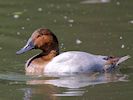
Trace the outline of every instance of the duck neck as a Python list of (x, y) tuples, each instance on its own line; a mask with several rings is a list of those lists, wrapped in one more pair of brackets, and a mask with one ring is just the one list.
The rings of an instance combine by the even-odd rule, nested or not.
[(38, 55), (42, 58), (42, 59), (46, 61), (50, 60), (59, 54), (59, 50), (49, 50), (51, 51), (46, 51), (48, 52), (44, 51)]
[(45, 47), (41, 49), (42, 51), (42, 53), (40, 53), (40, 56), (45, 60), (49, 59), (47, 60), (49, 60), (58, 55), (59, 53), (59, 46), (58, 41), (56, 37), (53, 38), (56, 38), (52, 40), (55, 40), (53, 42), (49, 44), (44, 46)]
[(44, 52), (44, 51), (41, 53), (35, 56), (28, 61), (26, 65), (26, 68), (28, 68), (28, 67), (32, 62), (33, 60), (35, 64), (36, 63), (40, 63), (41, 64), (46, 63), (53, 59), (53, 58), (59, 54), (59, 51), (57, 50), (52, 50), (48, 52)]

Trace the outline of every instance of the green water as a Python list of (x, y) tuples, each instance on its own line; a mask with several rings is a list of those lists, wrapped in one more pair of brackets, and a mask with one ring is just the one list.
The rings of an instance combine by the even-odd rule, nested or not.
[(127, 61), (120, 66), (121, 68), (119, 73), (112, 74), (106, 75), (96, 75), (95, 77), (91, 77), (87, 75), (74, 75), (66, 77), (58, 77), (56, 78), (44, 76), (26, 76), (24, 70), (24, 65), (27, 59), (31, 57), (40, 51), (35, 51), (29, 52), (23, 55), (18, 56), (14, 53), (18, 50), (25, 44), (28, 38), (34, 30), (41, 27), (45, 27), (51, 29), (57, 36), (60, 42), (60, 47), (61, 51), (76, 50), (88, 52), (95, 54), (108, 55), (115, 55), (119, 56), (124, 55), (128, 55), (133, 56), (133, 4), (133, 0), (35, 0), (0, 0), (0, 100), (126, 100), (133, 100), (133, 67), (132, 58)]

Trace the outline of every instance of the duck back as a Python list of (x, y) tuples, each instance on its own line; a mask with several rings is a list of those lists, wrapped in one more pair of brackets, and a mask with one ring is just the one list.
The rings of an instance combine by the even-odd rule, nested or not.
[(62, 53), (59, 55), (52, 59), (52, 61), (47, 64), (44, 70), (45, 73), (50, 73), (48, 72), (52, 73), (50, 72), (55, 73), (74, 73), (79, 72), (77, 73), (88, 72), (98, 72), (96, 71), (100, 72), (103, 71), (103, 66), (105, 65), (106, 61), (105, 62), (104, 57), (105, 57), (107, 56), (94, 55), (89, 53), (76, 51), (68, 51), (70, 52), (66, 52)]

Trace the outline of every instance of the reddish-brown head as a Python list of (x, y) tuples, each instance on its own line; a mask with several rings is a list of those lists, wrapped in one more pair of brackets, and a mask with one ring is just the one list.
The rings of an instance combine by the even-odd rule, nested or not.
[(57, 37), (52, 33), (54, 32), (52, 32), (48, 29), (41, 28), (36, 30), (35, 30), (32, 35), (29, 39), (27, 43), (22, 49), (17, 52), (17, 54), (21, 54), (30, 50), (35, 49), (39, 49), (43, 50), (44, 54), (46, 52), (47, 53), (51, 51), (52, 50), (54, 50), (58, 52), (59, 50)]

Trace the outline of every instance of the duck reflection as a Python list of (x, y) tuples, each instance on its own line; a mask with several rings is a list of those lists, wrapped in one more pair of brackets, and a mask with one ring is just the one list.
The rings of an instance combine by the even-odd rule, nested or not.
[[(93, 86), (99, 84), (107, 83), (111, 82), (126, 81), (127, 81), (127, 75), (123, 75), (123, 74), (116, 72), (118, 73), (114, 72), (116, 73), (106, 73), (102, 74), (98, 73), (94, 73), (89, 75), (87, 74), (81, 74), (65, 75), (61, 76), (51, 77), (51, 75), (47, 75), (47, 79), (46, 80), (46, 76), (44, 76), (38, 79), (33, 79), (29, 81), (27, 81), (27, 84), (30, 85), (37, 86), (34, 88), (28, 88), (23, 91), (25, 91), (25, 95), (24, 100), (31, 100), (32, 96), (36, 95), (37, 94), (41, 94), (45, 97), (44, 98), (48, 97), (50, 100), (57, 100), (59, 96), (81, 96), (85, 93), (86, 89), (85, 87), (93, 85)], [(45, 79), (42, 78), (45, 77)], [(62, 90), (64, 91), (61, 91)]]

